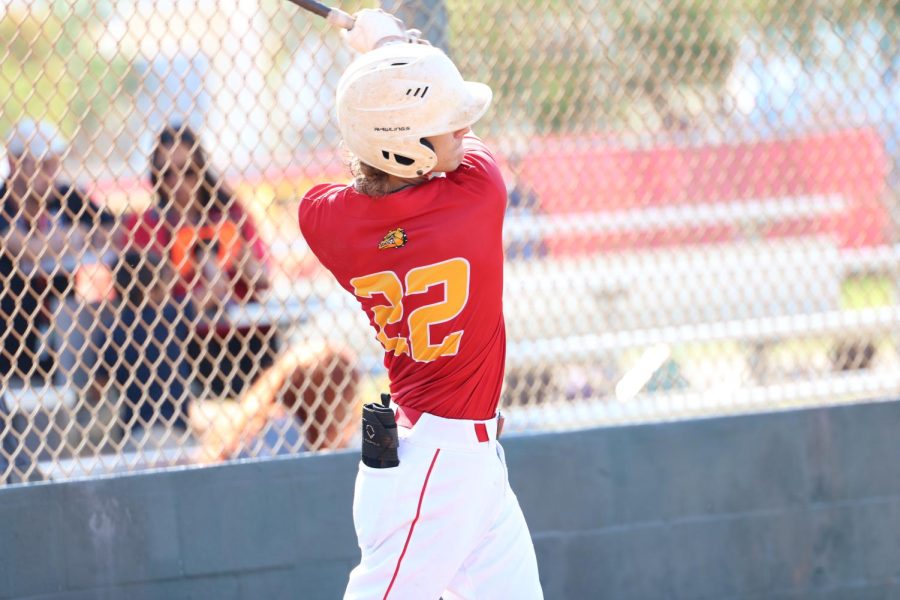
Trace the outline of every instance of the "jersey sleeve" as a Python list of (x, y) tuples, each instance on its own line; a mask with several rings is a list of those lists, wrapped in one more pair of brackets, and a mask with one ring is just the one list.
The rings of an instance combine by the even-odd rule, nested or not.
[(493, 154), (484, 142), (474, 134), (468, 132), (463, 139), (464, 157), (459, 168), (447, 176), (452, 180), (457, 180), (461, 182), (474, 180), (494, 192), (494, 196), (502, 199), (505, 207), (506, 197), (506, 186), (496, 159)]

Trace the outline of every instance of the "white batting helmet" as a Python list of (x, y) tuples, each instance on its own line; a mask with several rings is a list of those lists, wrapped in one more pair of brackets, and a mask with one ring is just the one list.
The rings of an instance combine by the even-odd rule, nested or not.
[(427, 45), (403, 43), (388, 45), (362, 55), (350, 65), (342, 76), (337, 89), (337, 114), (339, 126), (346, 145), (360, 160), (383, 171), (402, 178), (411, 178), (429, 173), (438, 162), (433, 150), (421, 141), (424, 137), (449, 133), (472, 125), (486, 112), (492, 97), (491, 89), (485, 84), (465, 81), (452, 61), (441, 50)]

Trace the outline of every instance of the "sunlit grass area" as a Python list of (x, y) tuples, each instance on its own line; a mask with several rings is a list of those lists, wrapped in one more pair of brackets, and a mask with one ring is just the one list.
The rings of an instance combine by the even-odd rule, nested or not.
[(893, 284), (888, 276), (865, 276), (851, 277), (844, 280), (842, 287), (841, 306), (846, 309), (856, 309), (887, 306), (895, 305), (897, 294)]

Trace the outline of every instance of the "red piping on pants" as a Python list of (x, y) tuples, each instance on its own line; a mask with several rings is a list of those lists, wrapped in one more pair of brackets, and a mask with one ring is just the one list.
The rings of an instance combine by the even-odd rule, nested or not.
[(421, 490), (415, 517), (412, 522), (402, 551), (400, 555), (392, 578), (383, 598), (383, 600), (387, 600), (388, 596), (397, 577), (399, 569), (406, 552), (415, 527), (420, 515), (422, 503), (429, 479), (439, 453), (441, 449), (437, 449), (432, 460), (428, 470)]

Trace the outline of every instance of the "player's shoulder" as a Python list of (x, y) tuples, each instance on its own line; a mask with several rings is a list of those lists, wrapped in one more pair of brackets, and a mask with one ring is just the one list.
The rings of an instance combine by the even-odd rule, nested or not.
[(333, 202), (337, 196), (348, 188), (348, 184), (330, 183), (322, 183), (315, 185), (308, 190), (302, 199), (301, 203), (315, 204), (325, 202)]
[(325, 183), (315, 185), (306, 192), (299, 203), (298, 212), (301, 229), (305, 223), (315, 220), (320, 221), (327, 218), (327, 215), (331, 213), (330, 209), (338, 202), (342, 194), (345, 193), (349, 186), (345, 184)]
[(467, 134), (464, 139), (464, 146), (465, 152), (463, 160), (459, 168), (451, 174), (451, 179), (463, 179), (468, 183), (474, 183), (483, 187), (485, 191), (491, 190), (505, 196), (506, 187), (497, 161), (494, 155), (487, 145), (479, 138), (472, 134)]
[(328, 183), (316, 184), (306, 192), (300, 202), (300, 211), (301, 215), (305, 212), (318, 209), (326, 208), (337, 202), (340, 195), (348, 189), (348, 185), (344, 184)]

